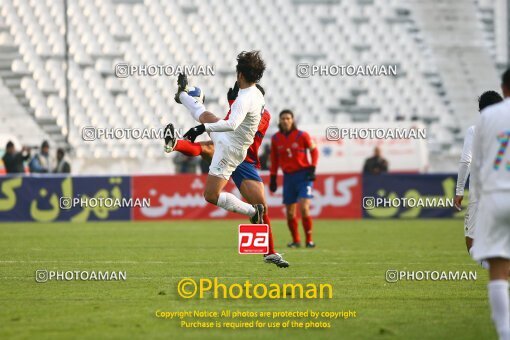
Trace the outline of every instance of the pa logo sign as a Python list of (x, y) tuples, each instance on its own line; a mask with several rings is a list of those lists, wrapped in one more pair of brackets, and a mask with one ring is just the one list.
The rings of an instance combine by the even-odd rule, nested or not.
[(269, 226), (266, 224), (239, 224), (238, 241), (238, 250), (239, 254), (267, 254), (269, 250)]

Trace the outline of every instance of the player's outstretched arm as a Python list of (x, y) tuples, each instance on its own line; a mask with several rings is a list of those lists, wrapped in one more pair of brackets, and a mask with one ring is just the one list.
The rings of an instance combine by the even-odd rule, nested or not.
[(247, 111), (243, 108), (241, 100), (236, 100), (232, 106), (231, 113), (228, 119), (224, 120), (219, 120), (213, 123), (205, 123), (194, 127), (189, 130), (185, 133), (183, 137), (188, 139), (193, 142), (197, 137), (205, 132), (223, 132), (234, 131), (243, 121), (247, 115)]
[[(232, 106), (238, 95), (239, 89), (239, 87), (237, 81), (236, 81), (233, 87), (228, 90), (227, 94), (227, 98), (229, 106), (229, 111), (226, 117), (230, 116), (230, 111), (231, 113)], [(208, 111), (205, 111), (200, 115), (199, 120), (200, 118), (200, 123), (204, 124), (207, 123), (215, 123), (222, 120), (212, 113)], [(259, 84), (258, 86), (259, 90), (264, 94), (263, 89)]]
[(238, 126), (242, 123), (245, 118), (247, 114), (247, 111), (241, 99), (237, 99), (233, 104), (231, 108), (231, 112), (229, 118), (225, 120), (219, 120), (213, 123), (204, 123), (205, 131), (210, 132), (223, 132), (232, 131), (236, 130)]

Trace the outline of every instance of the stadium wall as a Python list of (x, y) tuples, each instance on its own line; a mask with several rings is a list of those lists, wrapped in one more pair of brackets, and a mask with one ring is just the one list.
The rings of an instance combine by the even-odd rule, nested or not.
[[(0, 178), (0, 222), (31, 221), (45, 222), (62, 221), (78, 222), (107, 220), (126, 221), (132, 220), (141, 221), (188, 219), (240, 219), (239, 215), (227, 212), (209, 204), (204, 200), (202, 194), (206, 176), (186, 175), (119, 176), (41, 176), (4, 176)], [(311, 205), (311, 215), (316, 218), (331, 219), (390, 218), (440, 218), (463, 217), (464, 211), (459, 212), (447, 206), (431, 207), (393, 207), (385, 206), (364, 208), (367, 198), (408, 199), (412, 198), (449, 199), (454, 197), (456, 176), (452, 174), (429, 175), (409, 174), (392, 174), (377, 176), (363, 176), (359, 174), (319, 174), (314, 184), (314, 198)], [(281, 189), (282, 178), (279, 179), (280, 188), (273, 194), (265, 187), (270, 216), (279, 219), (285, 218), (285, 209), (282, 204)], [(239, 192), (233, 183), (229, 182), (225, 189), (240, 197)], [(263, 176), (264, 181), (268, 180), (267, 176)], [(465, 199), (464, 206), (469, 203)]]

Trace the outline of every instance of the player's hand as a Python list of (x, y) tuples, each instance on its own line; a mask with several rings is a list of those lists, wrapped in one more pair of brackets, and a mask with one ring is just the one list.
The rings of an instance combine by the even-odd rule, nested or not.
[(230, 104), (232, 102), (237, 98), (239, 90), (239, 87), (237, 81), (236, 81), (233, 88), (229, 88), (228, 92), (227, 93), (227, 98)]
[(204, 124), (203, 124), (196, 126), (187, 131), (183, 136), (183, 138), (187, 139), (192, 142), (194, 142), (196, 138), (205, 132), (205, 128)]
[(463, 195), (456, 195), (454, 199), (454, 204), (455, 208), (459, 211), (461, 211), (461, 206), (463, 199)]
[(315, 170), (316, 168), (313, 166), (309, 168), (309, 171), (307, 175), (307, 180), (310, 181), (315, 181), (316, 177)]
[(271, 175), (270, 178), (270, 186), (269, 184), (270, 191), (274, 193), (277, 189), (277, 176), (275, 175)]

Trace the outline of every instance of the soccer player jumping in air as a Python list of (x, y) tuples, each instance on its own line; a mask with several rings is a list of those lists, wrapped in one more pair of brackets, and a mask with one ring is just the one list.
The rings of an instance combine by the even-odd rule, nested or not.
[[(309, 212), (310, 208), (310, 198), (313, 198), (312, 192), (313, 182), (315, 179), (315, 170), (318, 160), (318, 150), (308, 134), (304, 131), (298, 130), (294, 121), (294, 115), (292, 111), (288, 110), (283, 110), (279, 116), (279, 130), (272, 138), (271, 149), (270, 190), (274, 193), (277, 189), (277, 172), (280, 165), (284, 173), (283, 186), (283, 202), (286, 206), (287, 216), (287, 223), (293, 239), (294, 240), (287, 245), (292, 248), (300, 247), (300, 236), (298, 230), (298, 223), (296, 215), (296, 205), (299, 203), (303, 227), (306, 234), (306, 247), (311, 248), (315, 247), (312, 237), (312, 220)], [(307, 149), (310, 153), (311, 157), (311, 163), (307, 158)]]
[[(263, 89), (256, 84), (262, 76), (265, 66), (257, 51), (242, 53), (238, 55), (237, 76), (236, 86), (230, 90), (228, 95), (231, 108), (225, 119), (220, 119), (210, 112), (206, 111), (203, 103), (188, 94), (187, 87), (187, 78), (180, 76), (178, 82), (179, 87), (176, 97), (176, 101), (183, 104), (190, 112), (194, 119), (203, 123), (191, 129), (183, 136), (190, 141), (181, 140), (176, 142), (173, 125), (166, 126), (172, 131), (169, 135), (174, 137), (167, 139), (165, 148), (168, 153), (173, 150), (188, 152), (193, 155), (201, 154), (212, 158), (204, 195), (205, 199), (209, 202), (232, 212), (236, 212), (249, 216), (252, 223), (265, 223), (270, 225), (264, 194), (262, 181), (255, 168), (258, 161), (257, 151), (268, 125), (270, 117), (268, 112), (264, 108)], [(280, 267), (289, 267), (288, 262), (283, 259), (281, 255), (274, 251), (271, 229), (270, 227), (269, 242), (269, 252), (264, 258), (265, 262), (273, 263)], [(253, 205), (243, 202), (231, 193), (222, 192), (231, 175), (243, 196)], [(194, 143), (195, 138), (207, 130), (213, 142)]]

